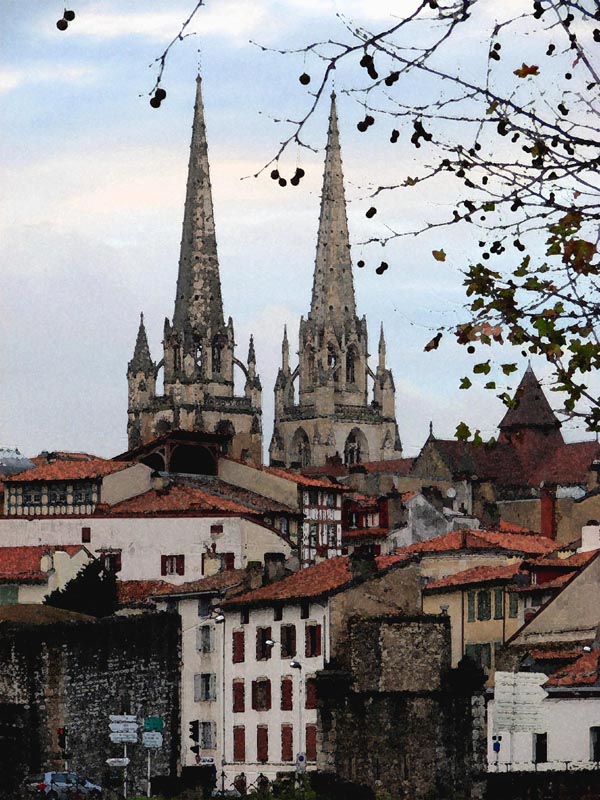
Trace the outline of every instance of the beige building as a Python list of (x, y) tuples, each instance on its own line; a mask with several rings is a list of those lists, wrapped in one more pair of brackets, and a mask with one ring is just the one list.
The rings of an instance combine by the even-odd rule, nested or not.
[(299, 363), (293, 370), (290, 365), (287, 331), (282, 342), (282, 362), (275, 385), (275, 425), (270, 447), (270, 461), (273, 466), (302, 467), (325, 464), (327, 458), (339, 455), (349, 465), (377, 459), (393, 459), (402, 454), (395, 416), (395, 389), (391, 371), (386, 366), (386, 348), (382, 327), (378, 350), (378, 365), (375, 372), (370, 368), (366, 317), (357, 316), (352, 269), (335, 98), (332, 94), (311, 305), (307, 318), (301, 318), (299, 336)]
[(61, 590), (92, 559), (92, 555), (88, 549), (80, 545), (43, 545), (39, 546), (22, 546), (0, 547), (0, 605), (42, 603), (45, 597), (55, 590)]

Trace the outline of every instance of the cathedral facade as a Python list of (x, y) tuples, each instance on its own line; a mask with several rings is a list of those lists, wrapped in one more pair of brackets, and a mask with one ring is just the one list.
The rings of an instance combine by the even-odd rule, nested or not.
[[(381, 327), (376, 371), (369, 366), (367, 318), (357, 316), (335, 99), (332, 94), (311, 305), (307, 318), (300, 321), (298, 365), (291, 369), (287, 332), (283, 332), (282, 361), (276, 381), (274, 430), (270, 446), (270, 461), (273, 466), (300, 467), (324, 465), (328, 458), (340, 457), (347, 465), (402, 456), (395, 415), (395, 389), (391, 371), (386, 367), (386, 344)], [(142, 314), (133, 356), (128, 366), (128, 443), (130, 451), (171, 431), (199, 431), (229, 436), (228, 452), (232, 457), (260, 464), (262, 460), (261, 384), (256, 371), (256, 356), (251, 338), (246, 364), (236, 358), (233, 322), (224, 318), (200, 77), (198, 76), (175, 304), (172, 321), (165, 319), (162, 360), (152, 361)], [(240, 368), (245, 376), (244, 396), (234, 396), (234, 367)]]
[[(234, 457), (260, 464), (262, 459), (261, 386), (257, 373), (254, 346), (251, 338), (246, 365), (236, 357), (232, 317), (225, 323), (222, 300), (201, 86), (201, 80), (198, 75), (175, 305), (172, 322), (167, 318), (164, 325), (163, 358), (156, 363), (152, 360), (142, 315), (133, 356), (128, 366), (128, 447), (133, 449), (173, 430), (198, 431), (222, 434), (230, 437), (229, 453)], [(234, 367), (240, 368), (245, 375), (244, 396), (234, 396)], [(162, 373), (163, 391), (159, 391), (159, 380)]]
[(386, 366), (386, 347), (382, 326), (378, 348), (378, 364), (374, 373), (369, 365), (368, 338), (366, 317), (357, 317), (335, 97), (332, 93), (311, 304), (307, 318), (301, 318), (299, 334), (299, 364), (292, 370), (290, 366), (288, 332), (284, 331), (281, 366), (276, 380), (274, 430), (270, 448), (270, 464), (291, 467), (320, 466), (330, 457), (339, 457), (348, 465), (374, 460), (385, 460), (402, 456), (395, 414), (395, 388), (391, 371)]

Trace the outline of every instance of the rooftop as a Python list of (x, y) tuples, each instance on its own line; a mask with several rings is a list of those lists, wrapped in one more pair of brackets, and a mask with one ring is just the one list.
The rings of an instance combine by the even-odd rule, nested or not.
[(531, 534), (515, 534), (497, 530), (486, 530), (460, 529), (423, 542), (419, 542), (397, 549), (397, 553), (421, 554), (466, 551), (495, 550), (528, 555), (542, 555), (553, 552), (556, 546), (555, 542), (543, 536)]
[(553, 673), (544, 685), (546, 687), (560, 688), (563, 687), (588, 687), (598, 685), (600, 676), (599, 672), (600, 666), (600, 649), (594, 649), (590, 652), (584, 653), (571, 663)]
[(45, 583), (48, 578), (48, 572), (41, 569), (41, 560), (44, 555), (50, 555), (58, 551), (66, 552), (71, 558), (82, 550), (91, 557), (91, 553), (82, 545), (42, 545), (35, 546), (0, 547), (0, 582), (5, 583), (9, 581), (23, 583)]
[(155, 606), (151, 598), (165, 583), (163, 580), (117, 580), (116, 584), (118, 605), (122, 607), (147, 607)]
[(153, 594), (157, 597), (163, 597), (187, 595), (200, 594), (219, 591), (233, 587), (241, 583), (247, 578), (248, 574), (247, 570), (243, 569), (234, 569), (230, 570), (222, 570), (211, 576), (181, 584), (176, 585), (164, 583)]
[(430, 581), (424, 588), (424, 592), (446, 589), (450, 589), (465, 586), (489, 583), (506, 583), (510, 581), (519, 573), (521, 563), (517, 562), (509, 565), (497, 566), (479, 566), (442, 578)]
[(44, 625), (67, 622), (95, 622), (96, 618), (88, 615), (40, 604), (17, 604), (0, 606), (0, 625), (3, 623), (11, 624)]
[(88, 480), (97, 479), (109, 474), (128, 468), (131, 464), (99, 458), (91, 458), (82, 460), (59, 460), (43, 463), (33, 468), (12, 476), (5, 483), (47, 481)]

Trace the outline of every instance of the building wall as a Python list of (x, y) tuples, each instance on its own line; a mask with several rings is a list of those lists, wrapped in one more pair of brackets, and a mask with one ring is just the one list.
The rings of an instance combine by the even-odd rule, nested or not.
[(139, 463), (117, 472), (105, 476), (102, 480), (100, 496), (101, 502), (113, 505), (124, 500), (144, 493), (153, 488), (151, 476), (153, 471), (144, 464)]
[[(175, 584), (202, 578), (202, 554), (214, 547), (217, 553), (233, 552), (235, 556), (235, 567), (245, 567), (250, 560), (262, 560), (264, 552), (290, 553), (290, 546), (276, 533), (251, 521), (238, 517), (197, 517), (189, 516), (167, 517), (113, 517), (99, 516), (78, 517), (19, 519), (0, 519), (0, 546), (35, 545), (46, 544), (55, 545), (82, 544), (82, 528), (90, 528), (91, 541), (85, 545), (94, 554), (109, 551), (120, 551), (122, 566), (119, 576), (122, 580), (153, 579), (163, 578)], [(161, 555), (185, 555), (184, 574), (161, 575)], [(213, 525), (224, 527), (222, 533), (210, 533)]]
[(423, 553), (420, 563), (422, 577), (431, 580), (448, 576), (478, 566), (503, 566), (523, 559), (516, 556), (510, 556), (502, 552), (473, 552), (458, 551), (446, 553)]
[(82, 549), (71, 557), (65, 551), (56, 551), (51, 555), (52, 561), (52, 566), (46, 582), (42, 584), (26, 584), (22, 583), (18, 585), (18, 603), (41, 603), (46, 596), (56, 589), (62, 589), (68, 581), (75, 577), (84, 565), (89, 562), (90, 556)]
[(263, 470), (225, 458), (220, 458), (218, 465), (218, 475), (224, 482), (250, 490), (295, 509), (300, 510), (300, 503), (298, 486), (295, 481), (286, 479)]
[[(68, 767), (101, 782), (105, 780), (106, 758), (122, 756), (124, 746), (111, 743), (109, 736), (109, 714), (133, 713), (141, 723), (145, 716), (161, 715), (165, 721), (164, 746), (153, 753), (153, 775), (176, 774), (178, 761), (179, 695), (179, 618), (175, 615), (153, 613), (132, 617), (112, 617), (97, 621), (58, 623), (46, 625), (3, 625), (3, 634), (0, 640), (0, 694), (4, 702), (27, 708), (29, 747), (27, 773), (65, 769), (65, 762), (58, 745), (57, 728), (66, 727), (69, 753)], [(131, 791), (140, 794), (146, 789), (146, 749), (140, 744), (129, 746)], [(4, 764), (5, 772), (10, 774), (11, 764)]]

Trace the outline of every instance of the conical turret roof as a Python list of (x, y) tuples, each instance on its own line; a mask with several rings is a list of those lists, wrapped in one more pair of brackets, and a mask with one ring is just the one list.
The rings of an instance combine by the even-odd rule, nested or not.
[(140, 313), (140, 320), (133, 357), (128, 366), (129, 372), (148, 372), (154, 368), (154, 364), (151, 357), (144, 321), (143, 313)]
[(549, 403), (531, 366), (529, 365), (515, 393), (515, 406), (509, 409), (499, 425), (501, 431), (512, 430), (520, 428), (560, 428), (561, 424), (552, 410)]

